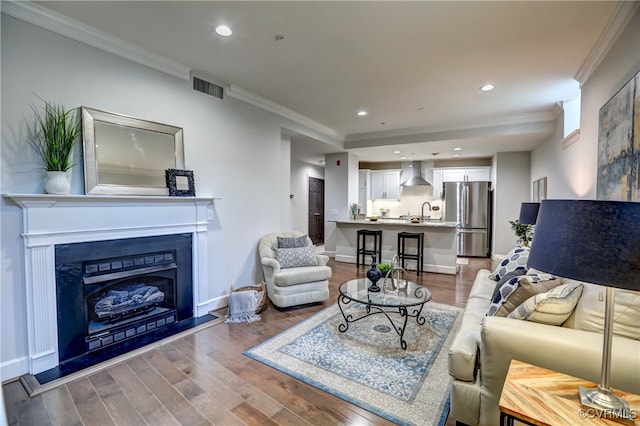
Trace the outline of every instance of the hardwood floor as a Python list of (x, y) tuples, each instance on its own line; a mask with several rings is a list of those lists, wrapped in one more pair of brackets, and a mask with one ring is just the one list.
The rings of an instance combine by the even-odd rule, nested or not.
[[(278, 371), (242, 355), (244, 351), (264, 341), (322, 309), (337, 299), (339, 283), (358, 276), (364, 276), (368, 267), (331, 261), (329, 265), (334, 269), (330, 284), (330, 299), (322, 305), (280, 311), (271, 307), (263, 313), (261, 322), (249, 324), (220, 324), (209, 327), (89, 375), (30, 398), (17, 380), (3, 386), (9, 425), (210, 425), (387, 425), (391, 423), (369, 412), (292, 378)], [(477, 270), (491, 267), (490, 259), (471, 259), (468, 265), (461, 265), (457, 276), (425, 273), (418, 277), (410, 271), (409, 278), (426, 286), (432, 291), (434, 302), (464, 307)]]

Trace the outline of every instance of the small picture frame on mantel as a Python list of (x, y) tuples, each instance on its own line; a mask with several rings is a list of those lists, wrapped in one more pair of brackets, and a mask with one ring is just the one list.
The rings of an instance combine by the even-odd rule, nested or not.
[(194, 175), (192, 170), (167, 169), (165, 171), (166, 182), (169, 192), (169, 196), (190, 197), (196, 196), (195, 189)]

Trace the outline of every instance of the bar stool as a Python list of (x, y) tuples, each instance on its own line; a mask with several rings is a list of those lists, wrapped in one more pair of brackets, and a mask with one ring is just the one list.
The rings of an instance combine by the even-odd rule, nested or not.
[[(398, 256), (401, 261), (402, 268), (405, 268), (405, 260), (417, 260), (416, 271), (418, 275), (422, 272), (424, 272), (423, 267), (423, 258), (424, 252), (423, 248), (424, 242), (424, 233), (400, 232), (398, 234), (398, 241), (397, 245), (398, 251)], [(405, 245), (407, 239), (416, 240), (416, 253), (407, 253)]]
[[(365, 255), (377, 255), (377, 263), (381, 262), (382, 233), (382, 230), (357, 230), (357, 248), (356, 257), (357, 267), (359, 267), (361, 263), (365, 266)], [(373, 243), (373, 249), (367, 249), (366, 240), (368, 236), (372, 236), (374, 238)], [(360, 260), (360, 256), (362, 256), (362, 263)]]

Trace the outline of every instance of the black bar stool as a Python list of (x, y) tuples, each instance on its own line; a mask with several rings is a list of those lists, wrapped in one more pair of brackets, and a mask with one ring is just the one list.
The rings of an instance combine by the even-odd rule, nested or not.
[[(424, 233), (400, 232), (398, 234), (398, 241), (397, 245), (398, 251), (398, 256), (401, 261), (402, 268), (405, 268), (405, 260), (417, 260), (416, 271), (418, 275), (422, 272), (424, 272), (423, 268), (424, 242)], [(405, 245), (407, 239), (412, 239), (416, 240), (416, 253), (407, 253)]]
[[(377, 262), (381, 263), (382, 230), (357, 230), (357, 249), (356, 256), (357, 268), (361, 264), (366, 265), (365, 260), (366, 255), (377, 255)], [(367, 249), (367, 245), (366, 242), (367, 236), (371, 236), (374, 238), (373, 245), (373, 249)], [(362, 255), (362, 262), (359, 260)]]

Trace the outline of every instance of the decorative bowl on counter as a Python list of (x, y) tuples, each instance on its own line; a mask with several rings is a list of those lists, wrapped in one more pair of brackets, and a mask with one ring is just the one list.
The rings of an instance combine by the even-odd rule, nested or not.
[(368, 218), (370, 221), (378, 221), (378, 217), (374, 216), (372, 216)]

